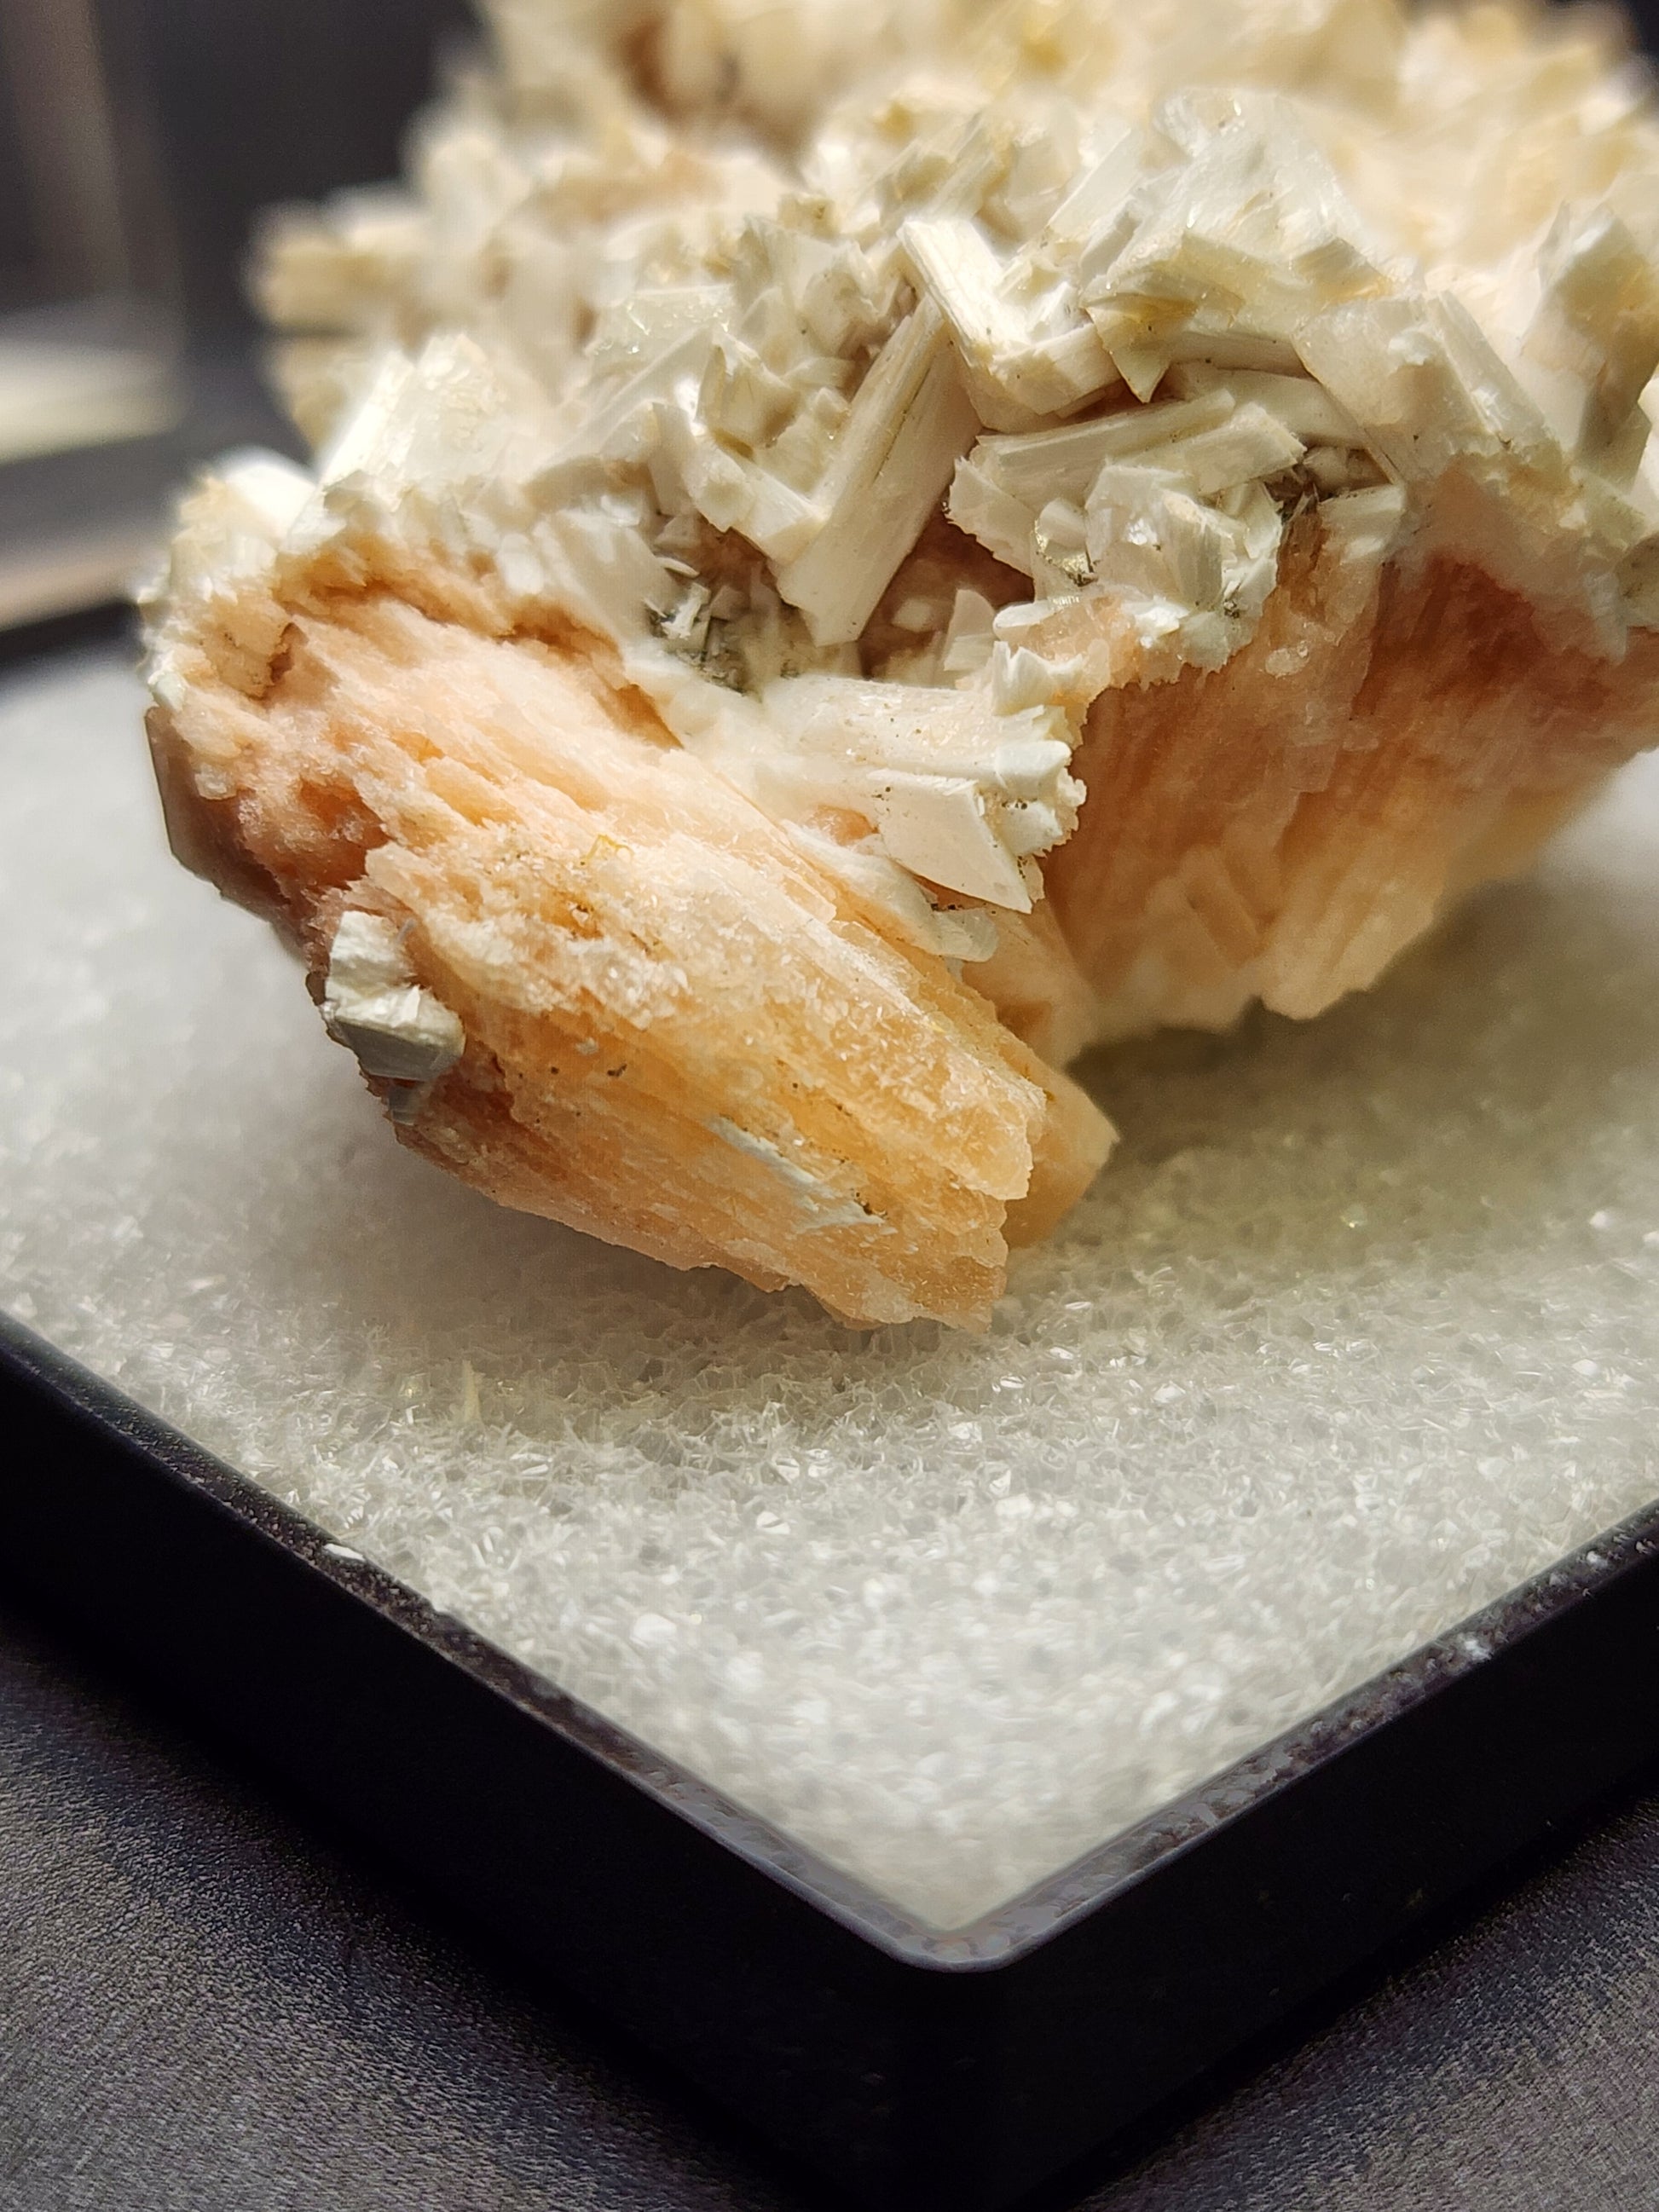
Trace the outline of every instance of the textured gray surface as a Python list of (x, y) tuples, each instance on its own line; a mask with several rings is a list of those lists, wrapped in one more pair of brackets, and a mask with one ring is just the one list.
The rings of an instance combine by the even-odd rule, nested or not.
[[(814, 2201), (720, 2120), (569, 2006), (532, 1994), (389, 1883), (30, 1621), (0, 1612), (0, 2212), (804, 2212)], [(1640, 1800), (1316, 2030), (1302, 2048), (1276, 2054), (1135, 2166), (1096, 2176), (1071, 2193), (1079, 2212), (1630, 2212), (1659, 2203), (1659, 1796)]]

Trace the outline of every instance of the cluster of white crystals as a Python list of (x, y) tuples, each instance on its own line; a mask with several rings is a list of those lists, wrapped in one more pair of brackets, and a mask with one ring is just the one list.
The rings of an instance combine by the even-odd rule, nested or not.
[[(464, 78), (420, 132), (411, 192), (354, 196), (273, 231), (264, 278), (301, 419), (333, 437), (290, 550), (315, 550), (319, 523), (486, 557), (523, 611), (564, 610), (606, 635), (674, 731), (939, 951), (974, 959), (994, 950), (994, 910), (1030, 908), (1042, 854), (1070, 835), (1082, 794), (1066, 762), (1102, 689), (1219, 666), (1249, 638), (1274, 584), (1285, 518), (1316, 501), (1358, 563), (1449, 550), (1529, 597), (1564, 633), (1617, 658), (1632, 624), (1659, 624), (1659, 458), (1648, 441), (1659, 354), (1659, 136), (1644, 83), (1602, 19), (1486, 6), (1410, 18), (1387, 0), (674, 0), (601, 9), (586, 0), (493, 0), (497, 62)], [(1060, 607), (1086, 651), (1046, 654), (1044, 623)]]
[(1659, 1493), (1659, 763), (1639, 763), (1529, 883), (1489, 894), (1377, 989), (1309, 1026), (1261, 1018), (1240, 1035), (1120, 1049), (1097, 1070), (1125, 1136), (1119, 1164), (1048, 1244), (1024, 1255), (985, 1339), (922, 1325), (854, 1336), (798, 1294), (762, 1296), (718, 1270), (684, 1274), (489, 1203), (392, 1145), (349, 1060), (325, 1044), (270, 933), (170, 861), (134, 729), (138, 690), (124, 669), (100, 660), (0, 689), (0, 931), (12, 951), (0, 992), (0, 1303), (544, 1673), (928, 1920), (958, 1923), (1108, 1837)]

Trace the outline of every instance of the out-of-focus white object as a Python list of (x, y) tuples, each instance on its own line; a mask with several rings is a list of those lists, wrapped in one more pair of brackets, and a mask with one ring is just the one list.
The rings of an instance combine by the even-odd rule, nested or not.
[(182, 410), (171, 362), (163, 354), (140, 348), (70, 343), (12, 333), (0, 324), (0, 463), (161, 433), (176, 425)]
[(185, 414), (174, 319), (167, 305), (174, 289), (171, 234), (146, 129), (142, 86), (112, 76), (94, 0), (0, 0), (0, 106), (6, 112), (5, 185), (15, 193), (22, 222), (8, 228), (0, 285), (0, 629), (84, 609), (124, 596), (133, 573), (151, 557), (167, 481), (179, 473), (180, 458), (143, 442), (164, 440)]
[(136, 576), (154, 562), (160, 544), (167, 492), (188, 458), (173, 436), (185, 413), (185, 389), (167, 320), (119, 296), (0, 318), (0, 630), (87, 609), (125, 597)]

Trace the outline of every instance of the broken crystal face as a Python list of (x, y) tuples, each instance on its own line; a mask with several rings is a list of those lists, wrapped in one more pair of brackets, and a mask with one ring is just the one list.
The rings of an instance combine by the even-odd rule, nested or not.
[[(1465, 885), (1514, 866), (1616, 761), (1650, 740), (1659, 665), (1659, 122), (1607, 20), (1490, 7), (1414, 15), (1383, 0), (980, 5), (951, 0), (489, 0), (494, 50), (425, 120), (408, 190), (356, 195), (272, 224), (259, 268), (289, 398), (319, 451), (309, 473), (241, 456), (197, 505), (156, 631), (156, 697), (174, 721), (201, 696), (201, 654), (255, 701), (289, 629), (349, 593), (380, 592), (481, 635), (579, 649), (810, 867), (918, 958), (946, 961), (1047, 1059), (1159, 1020), (1221, 1025), (1254, 998), (1303, 1014), (1367, 981)], [(325, 1002), (331, 1027), (418, 1117), (471, 1037), (420, 973), (356, 977), (374, 902), (337, 916)], [(234, 772), (191, 739), (188, 781), (221, 836)], [(721, 1111), (757, 1172), (779, 1140)], [(824, 1218), (874, 1218), (843, 1193)]]

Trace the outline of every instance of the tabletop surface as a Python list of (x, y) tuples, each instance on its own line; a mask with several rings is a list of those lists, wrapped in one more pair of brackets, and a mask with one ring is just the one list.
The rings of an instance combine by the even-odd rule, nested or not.
[[(574, 2002), (532, 1986), (320, 1821), (189, 1732), (99, 1659), (0, 1601), (0, 2212), (832, 2212), (832, 2204)], [(1373, 1972), (1118, 2154), (1042, 2200), (1054, 2212), (1622, 2212), (1659, 2204), (1659, 1792), (1650, 1788), (1472, 1902), (1427, 1945)]]

